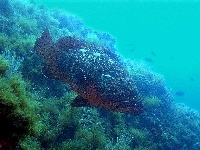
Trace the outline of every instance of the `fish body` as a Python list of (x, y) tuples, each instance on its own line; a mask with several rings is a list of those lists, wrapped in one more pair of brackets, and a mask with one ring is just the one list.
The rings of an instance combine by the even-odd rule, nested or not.
[(47, 29), (43, 33), (41, 37), (37, 39), (34, 49), (38, 55), (42, 56), (45, 63), (45, 72), (50, 76), (52, 76), (69, 84), (74, 91), (79, 95), (72, 103), (72, 106), (94, 106), (101, 107), (112, 110), (116, 111), (132, 113), (139, 113), (141, 110), (140, 100), (139, 95), (137, 89), (134, 85), (134, 83), (129, 77), (129, 75), (119, 58), (115, 53), (105, 48), (94, 45), (81, 40), (76, 39), (72, 37), (65, 37), (60, 39), (54, 44)]

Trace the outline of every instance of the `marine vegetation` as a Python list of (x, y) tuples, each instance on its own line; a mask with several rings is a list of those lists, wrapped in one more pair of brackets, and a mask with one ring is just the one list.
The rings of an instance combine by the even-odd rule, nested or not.
[[(0, 149), (47, 150), (79, 150), (115, 150), (119, 149), (134, 150), (172, 150), (176, 149), (189, 150), (196, 150), (200, 149), (200, 113), (185, 106), (174, 102), (174, 93), (166, 84), (163, 76), (157, 73), (142, 61), (134, 60), (126, 60), (118, 54), (115, 45), (115, 39), (107, 33), (99, 32), (85, 26), (83, 22), (76, 16), (63, 11), (53, 10), (49, 10), (43, 6), (38, 6), (33, 1), (27, 2), (16, 0), (0, 0), (0, 94)], [(44, 45), (45, 39), (51, 44), (49, 45)], [(44, 36), (49, 36), (50, 38), (40, 38)], [(106, 105), (99, 104), (99, 101)]]
[(7, 61), (1, 54), (0, 56), (0, 74), (1, 72), (0, 81), (0, 122), (1, 120), (0, 127), (0, 149), (15, 149), (17, 146), (19, 141), (23, 140), (24, 137), (29, 135), (32, 136), (37, 135), (37, 124), (36, 124), (39, 118), (35, 113), (38, 108), (37, 107), (37, 103), (31, 100), (31, 93), (28, 92), (27, 88), (28, 84), (23, 80), (21, 75), (18, 73), (14, 74), (11, 76), (8, 75), (10, 63), (8, 59)]
[(161, 99), (160, 101), (157, 97), (153, 96), (155, 97), (146, 97), (143, 101), (143, 105), (147, 107), (148, 108), (154, 108), (159, 107), (160, 103), (161, 105)]

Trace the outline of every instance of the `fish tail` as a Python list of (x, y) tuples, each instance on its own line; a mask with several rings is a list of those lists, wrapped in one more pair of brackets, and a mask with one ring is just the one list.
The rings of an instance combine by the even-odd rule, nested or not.
[(34, 46), (34, 50), (35, 50), (38, 55), (39, 53), (39, 55), (44, 57), (45, 59), (50, 58), (51, 58), (51, 59), (55, 57), (55, 54), (59, 51), (56, 48), (54, 43), (53, 42), (48, 29), (45, 29), (42, 34), (40, 38), (37, 39)]

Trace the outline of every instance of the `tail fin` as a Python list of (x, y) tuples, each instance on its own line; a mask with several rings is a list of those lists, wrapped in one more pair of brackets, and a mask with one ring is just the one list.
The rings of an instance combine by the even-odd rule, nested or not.
[(49, 58), (53, 58), (55, 54), (55, 52), (57, 52), (56, 48), (53, 42), (49, 32), (47, 28), (42, 34), (40, 38), (37, 39), (34, 46), (34, 50), (40, 55), (44, 57), (45, 59)]
[(53, 77), (59, 77), (60, 74), (58, 68), (57, 69), (57, 64), (59, 53), (59, 51), (52, 40), (52, 39), (48, 30), (47, 29), (42, 33), (41, 37), (36, 40), (34, 47), (35, 52), (42, 57), (45, 64), (43, 69), (43, 73), (48, 76)]

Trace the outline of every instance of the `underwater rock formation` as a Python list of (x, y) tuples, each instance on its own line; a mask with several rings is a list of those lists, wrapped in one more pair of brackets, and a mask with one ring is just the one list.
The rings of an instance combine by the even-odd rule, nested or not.
[(0, 57), (0, 90), (0, 149), (5, 150), (13, 150), (17, 149), (18, 143), (21, 140), (26, 136), (30, 135), (34, 135), (34, 126), (37, 120), (36, 117), (30, 98), (31, 98), (29, 94), (26, 90), (26, 83), (22, 80), (21, 75), (19, 75), (7, 76), (6, 72), (8, 71), (9, 67), (9, 62), (6, 60), (1, 56)]
[(8, 16), (12, 15), (13, 11), (10, 3), (9, 0), (0, 0), (0, 14), (6, 17), (10, 17)]

